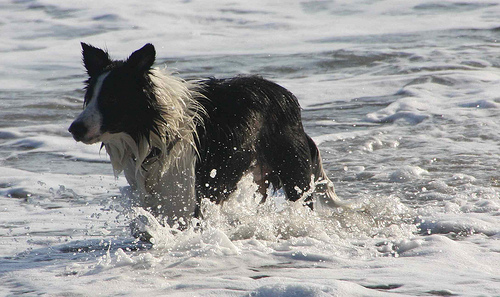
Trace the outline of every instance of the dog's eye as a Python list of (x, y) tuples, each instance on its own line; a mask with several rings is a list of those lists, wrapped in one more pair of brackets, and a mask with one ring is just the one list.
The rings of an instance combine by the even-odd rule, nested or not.
[(99, 103), (103, 105), (104, 106), (110, 106), (115, 105), (118, 101), (118, 97), (113, 94), (106, 94), (106, 95), (99, 98)]
[(116, 103), (118, 100), (116, 95), (112, 94), (110, 94), (107, 99), (108, 99), (110, 103)]

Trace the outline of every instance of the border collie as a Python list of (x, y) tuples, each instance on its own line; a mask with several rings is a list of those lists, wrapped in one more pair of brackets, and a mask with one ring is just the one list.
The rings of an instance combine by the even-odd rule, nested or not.
[(153, 67), (156, 53), (153, 44), (148, 44), (136, 51), (126, 60), (111, 60), (107, 52), (82, 42), (83, 62), (88, 74), (83, 111), (70, 126), (69, 131), (75, 139), (89, 145), (101, 141), (110, 157), (111, 163), (116, 175), (123, 171), (129, 184), (140, 200), (140, 205), (160, 220), (170, 225), (176, 222), (189, 222), (191, 217), (201, 217), (200, 203), (204, 197), (220, 205), (229, 198), (244, 174), (251, 173), (265, 201), (268, 186), (283, 190), (290, 201), (299, 201), (313, 209), (313, 191), (321, 201), (333, 207), (340, 205), (336, 197), (332, 183), (323, 170), (319, 151), (312, 139), (305, 133), (301, 121), (301, 111), (297, 98), (283, 87), (257, 76), (241, 76), (225, 79), (210, 78), (196, 81), (186, 81)]

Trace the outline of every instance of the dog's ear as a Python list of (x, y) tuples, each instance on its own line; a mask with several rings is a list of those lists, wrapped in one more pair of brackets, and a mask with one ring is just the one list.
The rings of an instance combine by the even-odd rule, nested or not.
[(102, 72), (106, 67), (112, 63), (109, 57), (108, 53), (98, 48), (92, 46), (88, 44), (81, 42), (82, 50), (83, 62), (89, 76), (93, 77)]
[(154, 64), (156, 53), (154, 46), (152, 44), (148, 43), (138, 50), (132, 53), (128, 59), (126, 63), (131, 67), (136, 70), (142, 73), (148, 71), (152, 66)]

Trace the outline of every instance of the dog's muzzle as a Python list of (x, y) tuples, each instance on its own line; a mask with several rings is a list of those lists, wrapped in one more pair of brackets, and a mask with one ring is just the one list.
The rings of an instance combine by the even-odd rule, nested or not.
[(81, 121), (74, 121), (70, 126), (68, 130), (76, 141), (82, 141), (85, 137), (88, 131), (88, 129), (85, 124)]

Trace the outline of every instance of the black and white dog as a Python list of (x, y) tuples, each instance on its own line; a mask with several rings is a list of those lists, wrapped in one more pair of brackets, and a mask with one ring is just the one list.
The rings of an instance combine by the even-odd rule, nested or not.
[(312, 139), (305, 133), (301, 121), (300, 106), (295, 96), (281, 86), (257, 76), (242, 76), (226, 79), (211, 78), (197, 81), (185, 81), (153, 67), (156, 53), (153, 44), (148, 44), (136, 51), (125, 61), (111, 60), (107, 52), (82, 42), (84, 65), (88, 73), (83, 111), (71, 125), (69, 129), (75, 140), (88, 144), (101, 142), (109, 155), (115, 174), (123, 171), (129, 184), (141, 201), (141, 206), (158, 218), (169, 224), (180, 221), (190, 221), (190, 217), (201, 215), (200, 205), (203, 198), (222, 204), (231, 194), (244, 174), (251, 173), (265, 200), (269, 185), (276, 189), (283, 188), (288, 200), (299, 201), (313, 208), (313, 191), (320, 200), (331, 206), (339, 205), (331, 182), (323, 170), (319, 151)]

